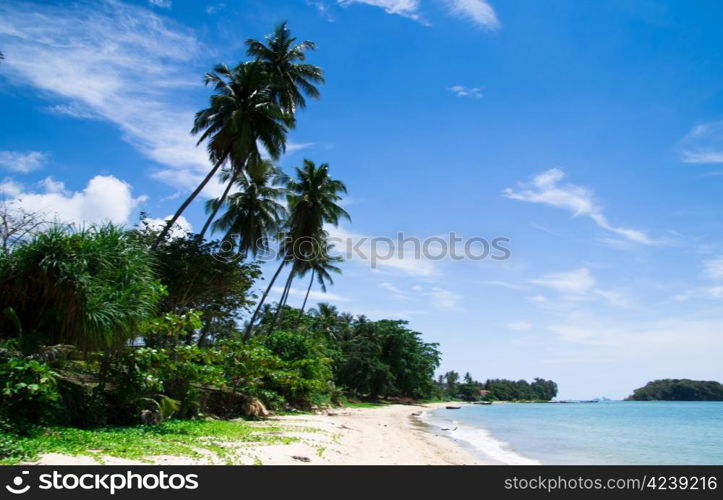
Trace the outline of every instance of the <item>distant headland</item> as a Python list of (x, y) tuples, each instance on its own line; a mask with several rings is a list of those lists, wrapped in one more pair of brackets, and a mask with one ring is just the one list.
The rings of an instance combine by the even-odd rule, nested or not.
[(688, 379), (660, 379), (648, 383), (643, 387), (634, 390), (633, 395), (629, 396), (626, 400), (635, 401), (723, 401), (723, 384), (715, 381), (699, 381)]

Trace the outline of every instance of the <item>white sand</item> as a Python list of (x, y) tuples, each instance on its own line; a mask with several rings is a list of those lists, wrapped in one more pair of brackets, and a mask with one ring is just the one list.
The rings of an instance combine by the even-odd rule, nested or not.
[[(289, 465), (293, 464), (370, 465), (460, 465), (481, 463), (450, 439), (424, 430), (424, 426), (412, 413), (428, 410), (441, 405), (392, 405), (373, 408), (355, 409), (343, 408), (329, 411), (324, 414), (273, 417), (270, 421), (281, 426), (283, 430), (282, 435), (296, 437), (300, 440), (288, 444), (220, 443), (233, 454), (232, 463), (242, 464)], [(202, 452), (203, 457), (199, 459), (169, 456), (146, 457), (152, 463), (162, 465), (216, 464), (225, 462), (209, 452)], [(47, 454), (35, 463), (46, 465), (98, 465), (97, 461), (90, 457)], [(111, 457), (102, 457), (103, 463), (121, 465), (140, 464), (141, 462)]]

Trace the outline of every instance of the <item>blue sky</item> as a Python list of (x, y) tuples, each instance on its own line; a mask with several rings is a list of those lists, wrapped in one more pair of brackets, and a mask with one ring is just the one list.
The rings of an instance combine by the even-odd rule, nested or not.
[[(313, 295), (354, 313), (406, 319), (430, 341), (440, 342), (444, 357), (441, 369), (469, 370), (475, 377), (551, 378), (559, 382), (561, 398), (623, 397), (650, 379), (670, 376), (723, 380), (723, 205), (723, 39), (721, 2), (603, 1), (360, 0), (230, 1), (139, 0), (66, 3), (5, 1), (0, 6), (0, 108), (0, 193), (30, 209), (50, 211), (65, 220), (135, 223), (141, 210), (158, 219), (170, 215), (208, 167), (204, 152), (189, 134), (193, 113), (208, 102), (201, 78), (216, 62), (240, 62), (246, 37), (261, 37), (285, 18), (296, 35), (316, 41), (319, 48), (310, 60), (327, 71), (321, 99), (301, 113), (281, 165), (288, 171), (306, 157), (331, 164), (331, 172), (350, 187), (346, 207), (354, 219), (337, 230), (339, 237), (431, 237), (454, 232), (464, 237), (509, 237), (512, 257), (505, 261), (392, 259), (372, 270), (367, 262), (352, 258), (328, 295)], [(185, 223), (198, 230), (204, 221), (200, 201), (187, 212)], [(211, 185), (204, 196), (218, 195), (219, 185)], [(301, 282), (291, 299), (300, 302)]]

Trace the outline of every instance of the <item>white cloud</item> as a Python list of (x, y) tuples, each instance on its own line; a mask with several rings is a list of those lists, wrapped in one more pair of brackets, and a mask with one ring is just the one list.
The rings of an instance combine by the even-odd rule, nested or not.
[[(546, 274), (539, 278), (529, 280), (529, 283), (551, 289), (559, 293), (564, 301), (570, 301), (574, 302), (595, 300), (601, 298), (611, 306), (618, 308), (632, 308), (633, 300), (625, 293), (618, 290), (602, 289), (597, 287), (597, 280), (587, 268), (582, 267), (571, 271)], [(533, 299), (534, 302), (543, 303), (548, 302), (542, 297)]]
[(22, 185), (16, 182), (11, 179), (4, 179), (0, 184), (0, 195), (5, 197), (14, 198), (18, 196), (22, 191)]
[[(325, 228), (329, 234), (329, 241), (335, 245), (335, 251), (350, 262), (354, 262), (367, 268), (374, 269), (384, 272), (400, 272), (407, 275), (427, 277), (439, 274), (434, 261), (415, 255), (411, 248), (402, 248), (401, 252), (396, 248), (397, 240), (375, 239), (377, 237), (350, 232), (340, 227), (329, 226)], [(377, 255), (377, 259), (371, 260), (373, 255)]]
[(49, 156), (45, 153), (37, 151), (31, 151), (26, 153), (14, 151), (0, 151), (0, 167), (4, 168), (13, 172), (22, 173), (28, 173), (42, 168), (46, 163)]
[[(187, 233), (194, 231), (192, 225), (182, 214), (176, 221), (169, 232), (169, 237), (174, 238), (185, 237)], [(152, 218), (148, 217), (144, 219), (144, 221), (150, 229), (155, 230), (163, 229), (166, 225), (168, 220), (172, 218), (172, 214), (162, 218)]]
[(287, 142), (286, 149), (286, 153), (292, 153), (300, 150), (307, 149), (312, 147), (316, 144), (312, 142), (299, 143)]
[(506, 324), (507, 328), (516, 331), (527, 331), (531, 330), (533, 326), (534, 326), (532, 322), (524, 320), (514, 322)]
[(483, 89), (479, 87), (467, 87), (460, 85), (455, 85), (447, 89), (459, 97), (469, 97), (473, 98), (478, 99), (483, 97)]
[(162, 8), (167, 8), (165, 9), (171, 8), (172, 4), (172, 0), (148, 0), (149, 4), (153, 5), (154, 6)]
[(67, 116), (78, 119), (97, 119), (100, 117), (88, 109), (74, 103), (72, 104), (60, 104), (48, 106), (46, 109), (51, 113)]
[(379, 287), (384, 289), (388, 291), (394, 297), (398, 299), (408, 300), (410, 298), (408, 294), (393, 284), (388, 282), (379, 283)]
[(697, 125), (687, 134), (681, 142), (682, 156), (682, 161), (686, 163), (697, 164), (714, 164), (723, 163), (723, 121), (717, 121)]
[(226, 7), (226, 3), (217, 3), (219, 4), (210, 5), (205, 8), (206, 13), (210, 15), (216, 14), (218, 12), (222, 10)]
[(40, 185), (46, 193), (65, 193), (66, 191), (64, 183), (60, 181), (56, 181), (52, 176), (50, 176), (40, 181)]
[(30, 9), (18, 3), (0, 3), (0, 44), (6, 52), (15, 55), (3, 62), (4, 74), (13, 84), (33, 86), (49, 98), (62, 101), (50, 107), (51, 111), (78, 117), (96, 117), (112, 123), (122, 131), (124, 139), (143, 154), (164, 167), (153, 176), (180, 189), (194, 187), (209, 168), (205, 148), (195, 146), (195, 140), (189, 134), (197, 104), (178, 96), (188, 95), (188, 89), (202, 85), (198, 76), (204, 68), (193, 69), (193, 64), (201, 53), (201, 45), (191, 32), (143, 7), (110, 1), (91, 4), (44, 5), (42, 9)]
[[(642, 321), (638, 323), (586, 314), (566, 318), (564, 322), (552, 324), (548, 328), (561, 342), (596, 347), (595, 353), (608, 357), (608, 361), (624, 359), (633, 359), (638, 361), (645, 359), (661, 362), (671, 358), (677, 358), (689, 364), (693, 359), (697, 363), (707, 358), (714, 358), (723, 346), (723, 338), (720, 334), (720, 319), (693, 319), (665, 317), (654, 321)], [(558, 359), (564, 351), (558, 348), (553, 351)]]
[[(325, 302), (331, 301), (340, 302), (349, 302), (350, 300), (346, 298), (330, 292), (326, 292), (311, 290), (309, 293), (309, 300)], [(298, 289), (292, 287), (289, 291), (290, 296), (298, 297), (303, 299), (306, 295), (308, 289)], [(283, 292), (283, 287), (274, 286), (271, 290), (280, 297)]]
[(490, 4), (483, 0), (447, 0), (448, 7), (451, 14), (469, 20), (478, 27), (491, 30), (497, 29), (501, 25), (494, 10)]
[(715, 258), (708, 260), (704, 262), (704, 272), (706, 276), (711, 279), (718, 280), (723, 280), (723, 255)]
[(439, 309), (448, 310), (457, 310), (459, 302), (462, 298), (462, 295), (440, 287), (435, 286), (422, 293), (429, 298), (433, 306)]
[(394, 14), (417, 20), (421, 19), (418, 13), (419, 0), (337, 0), (338, 3), (343, 6), (347, 6), (353, 4), (364, 4), (382, 8), (389, 14)]
[(551, 273), (537, 279), (530, 280), (530, 283), (550, 288), (564, 295), (575, 296), (581, 296), (589, 292), (595, 287), (596, 283), (595, 279), (587, 268), (580, 268), (575, 270), (567, 272)]
[(125, 182), (115, 177), (98, 175), (92, 178), (84, 189), (78, 192), (69, 192), (62, 183), (49, 178), (42, 182), (45, 191), (40, 193), (23, 191), (16, 183), (10, 193), (18, 205), (27, 211), (42, 213), (49, 219), (70, 223), (95, 223), (110, 222), (122, 224), (127, 222), (136, 206), (145, 200), (144, 196), (134, 198), (131, 193), (131, 186)]
[(485, 284), (505, 288), (512, 290), (526, 290), (528, 287), (514, 283), (507, 282), (498, 280), (488, 280), (481, 283)]
[(560, 181), (565, 177), (565, 173), (556, 167), (536, 175), (529, 183), (521, 183), (519, 191), (508, 188), (503, 191), (503, 196), (511, 199), (535, 203), (539, 203), (571, 211), (574, 217), (581, 216), (586, 216), (590, 218), (600, 227), (634, 242), (649, 245), (658, 244), (644, 233), (638, 230), (611, 225), (602, 211), (601, 207), (595, 202), (593, 193), (586, 188), (572, 184), (561, 185)]
[(334, 22), (335, 19), (331, 12), (329, 8), (323, 0), (305, 0), (305, 3), (309, 6), (314, 8), (321, 17), (330, 22)]

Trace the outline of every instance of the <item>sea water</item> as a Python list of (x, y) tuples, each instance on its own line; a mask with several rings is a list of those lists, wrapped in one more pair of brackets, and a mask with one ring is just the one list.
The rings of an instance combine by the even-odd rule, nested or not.
[(695, 465), (723, 465), (723, 402), (645, 402), (604, 401), (596, 403), (496, 403), (492, 405), (465, 405), (460, 410), (437, 409), (424, 414), (423, 418), (434, 431), (452, 438), (468, 448), (486, 462), (504, 464), (577, 464), (662, 465), (666, 464)]

